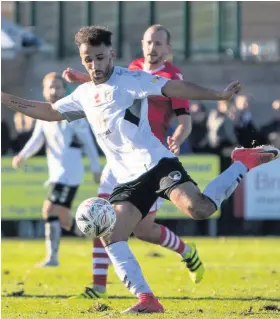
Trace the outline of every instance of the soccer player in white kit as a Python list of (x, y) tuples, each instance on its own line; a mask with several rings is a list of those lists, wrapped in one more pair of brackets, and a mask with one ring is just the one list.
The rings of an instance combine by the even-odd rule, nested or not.
[[(194, 283), (198, 283), (203, 279), (204, 273), (204, 266), (194, 243), (184, 241), (167, 227), (159, 224), (155, 222), (156, 214), (163, 202), (163, 198), (159, 198), (150, 209), (149, 213), (136, 227), (134, 231), (135, 237), (148, 242), (156, 244), (171, 250), (181, 257), (181, 262), (185, 263), (190, 278)], [(189, 110), (189, 101), (180, 99), (154, 96), (148, 99), (148, 117), (153, 134), (164, 144), (166, 132), (170, 124), (171, 118), (175, 115), (178, 121), (178, 125), (171, 139), (167, 136), (167, 141), (169, 148), (175, 155), (179, 154), (181, 144), (191, 132), (191, 117), (188, 112)], [(140, 69), (152, 74), (166, 77), (170, 79), (183, 79), (181, 72), (176, 66), (166, 61), (167, 57), (171, 50), (170, 42), (171, 38), (170, 32), (163, 26), (158, 24), (149, 27), (145, 32), (143, 37), (142, 44), (144, 58), (136, 59), (129, 65), (129, 69), (138, 70)], [(71, 297), (71, 299), (86, 299), (107, 298), (107, 284), (109, 260), (106, 251), (101, 242), (100, 238), (93, 239), (92, 262), (92, 287), (86, 287), (82, 293), (76, 296)], [(106, 165), (102, 173), (100, 185), (98, 191), (98, 196), (103, 198), (108, 199), (117, 183), (111, 169)], [(83, 83), (91, 81), (90, 76), (77, 70), (68, 69), (63, 72), (64, 79), (69, 82)]]
[(234, 191), (243, 177), (250, 169), (279, 157), (280, 151), (270, 146), (234, 150), (232, 156), (234, 163), (225, 171), (207, 185), (202, 193), (188, 174), (176, 156), (172, 153), (152, 134), (147, 115), (147, 96), (153, 95), (173, 97), (192, 100), (229, 100), (240, 91), (240, 83), (236, 81), (230, 83), (224, 91), (215, 91), (181, 80), (170, 80), (141, 71), (130, 71), (125, 68), (113, 66), (114, 53), (111, 43), (111, 32), (102, 27), (89, 26), (81, 29), (75, 36), (81, 59), (92, 80), (80, 86), (70, 95), (53, 104), (27, 100), (4, 93), (1, 97), (2, 103), (16, 111), (20, 111), (29, 116), (49, 121), (74, 120), (87, 117), (93, 131), (119, 184), (114, 190), (109, 199), (117, 215), (117, 221), (111, 233), (102, 238), (103, 243), (117, 274), (128, 290), (138, 298), (138, 303), (124, 311), (124, 313), (146, 313), (165, 312), (163, 307), (153, 293), (142, 273), (140, 266), (128, 245), (128, 239), (138, 223), (146, 216), (150, 208), (158, 197), (170, 200), (175, 206), (194, 219), (200, 220), (209, 218)]
[[(13, 158), (13, 167), (17, 168), (26, 160), (38, 152), (46, 142), (47, 159), (49, 175), (47, 183), (51, 186), (48, 197), (44, 202), (42, 210), (43, 219), (45, 220), (45, 237), (47, 252), (47, 256), (45, 261), (40, 266), (44, 267), (51, 266), (57, 266), (59, 263), (58, 255), (61, 232), (61, 227), (77, 235), (81, 234), (71, 214), (71, 206), (79, 186), (83, 181), (84, 167), (82, 161), (82, 150), (84, 150), (90, 161), (90, 165), (94, 181), (98, 183), (100, 178), (100, 166), (98, 160), (98, 153), (92, 137), (89, 125), (85, 119), (82, 119), (70, 124), (66, 121), (56, 122), (50, 122), (37, 120), (35, 126), (32, 136), (18, 155)], [(53, 103), (65, 96), (66, 84), (64, 80), (59, 74), (53, 72), (46, 75), (43, 80), (43, 94), (46, 101)]]

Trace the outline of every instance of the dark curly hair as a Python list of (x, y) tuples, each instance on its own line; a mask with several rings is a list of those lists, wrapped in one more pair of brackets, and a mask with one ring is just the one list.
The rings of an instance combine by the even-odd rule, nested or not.
[(107, 28), (100, 26), (88, 26), (82, 28), (76, 33), (75, 37), (75, 41), (78, 47), (79, 47), (83, 44), (88, 44), (92, 46), (98, 46), (102, 44), (102, 43), (106, 45), (107, 46), (111, 46), (112, 44), (111, 40), (112, 32), (107, 29)]

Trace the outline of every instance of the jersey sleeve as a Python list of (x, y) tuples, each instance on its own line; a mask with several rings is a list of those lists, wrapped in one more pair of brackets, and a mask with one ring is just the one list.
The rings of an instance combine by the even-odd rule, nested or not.
[(82, 106), (81, 99), (82, 101), (82, 93), (81, 86), (80, 86), (71, 94), (59, 100), (55, 103), (54, 104), (54, 109), (61, 113), (64, 118), (69, 122), (83, 118), (87, 117), (86, 116)]
[[(171, 99), (172, 108), (176, 116), (179, 116), (185, 114), (190, 114), (190, 104), (188, 100), (184, 100), (173, 97)], [(174, 80), (183, 80), (183, 74), (179, 72), (178, 72), (174, 74), (172, 78)]]
[(169, 81), (169, 79), (156, 75), (152, 75), (146, 72), (142, 71), (133, 71), (134, 74), (135, 72), (135, 77), (137, 78), (138, 82), (136, 93), (136, 98), (143, 99), (149, 96), (163, 96), (162, 91), (163, 86)]
[(38, 120), (37, 120), (31, 137), (27, 142), (24, 147), (20, 152), (19, 155), (23, 157), (25, 159), (27, 159), (31, 157), (39, 151), (44, 144), (45, 140), (42, 123)]

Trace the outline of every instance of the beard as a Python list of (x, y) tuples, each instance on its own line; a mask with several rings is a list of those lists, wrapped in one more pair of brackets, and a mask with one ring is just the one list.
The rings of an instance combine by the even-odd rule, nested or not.
[(111, 75), (113, 71), (113, 67), (111, 59), (108, 65), (104, 71), (101, 71), (95, 76), (93, 72), (92, 73), (92, 78), (93, 82), (97, 84), (99, 83), (103, 83), (107, 81)]
[(148, 62), (153, 65), (154, 64), (158, 64), (163, 63), (164, 59), (163, 57), (158, 55), (154, 56), (153, 56), (149, 54), (148, 57)]
[(49, 96), (49, 98), (47, 100), (51, 103), (56, 103), (56, 102), (64, 97), (64, 95), (62, 96), (56, 95), (52, 95), (54, 96)]

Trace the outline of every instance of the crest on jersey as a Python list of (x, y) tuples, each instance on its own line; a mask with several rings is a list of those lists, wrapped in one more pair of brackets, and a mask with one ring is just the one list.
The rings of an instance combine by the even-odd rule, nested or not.
[(155, 83), (159, 81), (160, 77), (156, 75), (152, 80), (152, 83)]
[(113, 90), (106, 90), (105, 93), (105, 101), (107, 102), (111, 102), (113, 99)]
[(182, 176), (181, 172), (177, 171), (171, 171), (173, 172), (169, 173), (168, 177), (172, 179), (174, 182), (177, 181), (181, 180)]

